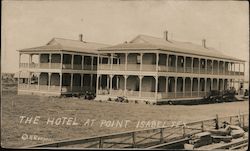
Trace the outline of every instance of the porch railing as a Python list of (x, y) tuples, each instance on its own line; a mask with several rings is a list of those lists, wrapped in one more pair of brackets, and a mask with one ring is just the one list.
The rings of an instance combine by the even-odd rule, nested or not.
[(49, 67), (49, 63), (40, 63), (40, 68), (43, 68), (48, 69)]
[(154, 98), (155, 96), (155, 92), (143, 92), (142, 90), (141, 95), (141, 97), (144, 98)]
[(91, 65), (84, 65), (84, 70), (91, 70)]
[(127, 70), (130, 71), (139, 71), (140, 69), (140, 64), (127, 64)]
[(112, 69), (116, 71), (124, 71), (125, 69), (125, 64), (113, 64)]
[(82, 69), (82, 65), (80, 64), (74, 64), (73, 67), (73, 69), (77, 70), (81, 70)]
[[(227, 71), (223, 69), (218, 71), (218, 69), (206, 68), (200, 67), (202, 68), (196, 67), (192, 67), (194, 68), (188, 67), (177, 67), (177, 72), (175, 66), (171, 66), (159, 65), (157, 70), (156, 68), (156, 65), (152, 64), (142, 64), (142, 71), (154, 71), (171, 72), (186, 73), (205, 74), (224, 75), (244, 75), (244, 72), (239, 72)], [(127, 70), (130, 71), (140, 71), (140, 64), (127, 64)], [(119, 71), (125, 71), (125, 64), (113, 64), (112, 66), (112, 70)], [(98, 68), (100, 70), (111, 70), (111, 65), (109, 64), (100, 64)]]
[(139, 97), (139, 91), (126, 91), (127, 96), (130, 97)]
[(142, 70), (145, 71), (156, 71), (156, 65), (150, 64), (142, 64)]
[(57, 69), (61, 68), (61, 63), (51, 63), (51, 68), (53, 69)]

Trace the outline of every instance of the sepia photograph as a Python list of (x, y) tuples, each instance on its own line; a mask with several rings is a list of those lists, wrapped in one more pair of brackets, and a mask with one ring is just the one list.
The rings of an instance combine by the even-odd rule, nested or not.
[(249, 131), (249, 1), (237, 1), (229, 0), (225, 1), (169, 0), (2, 0), (1, 51), (1, 147), (7, 149), (59, 149), (82, 150), (102, 149), (155, 150), (248, 150)]

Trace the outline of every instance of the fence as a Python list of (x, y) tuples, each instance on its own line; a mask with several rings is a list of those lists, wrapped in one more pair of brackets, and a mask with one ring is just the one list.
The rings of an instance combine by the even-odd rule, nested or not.
[(248, 114), (243, 114), (227, 116), (219, 118), (217, 114), (215, 118), (212, 118), (204, 120), (196, 121), (189, 123), (181, 123), (173, 124), (170, 126), (161, 127), (157, 128), (153, 128), (141, 130), (131, 131), (120, 133), (116, 133), (108, 135), (105, 135), (94, 137), (75, 139), (63, 141), (59, 141), (55, 142), (23, 147), (25, 148), (29, 148), (44, 147), (42, 148), (51, 147), (64, 147), (91, 148), (149, 148), (153, 146), (165, 143), (179, 140), (184, 139), (188, 139), (188, 136), (201, 132), (213, 129), (217, 129), (222, 126), (223, 122), (226, 121), (230, 123), (236, 125), (240, 125), (242, 128), (248, 124), (248, 120), (249, 114)]

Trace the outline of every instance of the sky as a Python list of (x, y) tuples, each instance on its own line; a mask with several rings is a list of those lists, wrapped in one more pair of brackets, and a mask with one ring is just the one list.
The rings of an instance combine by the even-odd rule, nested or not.
[(158, 0), (160, 1), (148, 0), (133, 1), (127, 0), (103, 0), (77, 0), (73, 1), (59, 0), (52, 1), (42, 0), (38, 1), (34, 0), (24, 1), (10, 1), (6, 0), (2, 2), (2, 33), (1, 66), (2, 72), (14, 73), (18, 71), (18, 53), (16, 50), (44, 45), (50, 41), (53, 37), (57, 37), (69, 39), (78, 39), (78, 35), (82, 32), (84, 41), (104, 43), (112, 45), (129, 41), (139, 34), (143, 34), (158, 37), (163, 37), (163, 32), (168, 29), (170, 40), (185, 41), (201, 44), (202, 39), (206, 38), (206, 45), (222, 51), (224, 54), (246, 60), (246, 72), (248, 77), (249, 53), (249, 7), (247, 1), (176, 1)]

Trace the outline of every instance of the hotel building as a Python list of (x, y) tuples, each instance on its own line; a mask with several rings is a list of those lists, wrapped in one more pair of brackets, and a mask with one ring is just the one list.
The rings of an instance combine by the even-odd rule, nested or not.
[[(159, 38), (143, 35), (139, 35), (132, 40), (131, 41), (116, 45), (99, 49), (97, 79), (97, 87), (96, 91), (97, 95), (96, 100), (102, 100), (113, 99), (119, 96), (126, 96), (129, 100), (148, 101), (154, 102), (158, 101), (188, 99), (200, 99), (207, 95), (212, 90), (225, 90), (235, 86), (236, 90), (240, 87), (240, 83), (244, 81), (245, 61), (234, 57), (228, 56), (206, 45), (206, 40), (202, 40), (201, 45), (194, 44), (189, 42), (180, 42), (168, 39), (167, 32), (164, 32), (164, 38)], [(109, 56), (105, 58), (102, 56)]]
[(97, 50), (103, 47), (107, 47), (109, 45), (83, 41), (82, 35), (79, 35), (79, 40), (73, 40), (58, 38), (53, 38), (48, 44), (43, 46), (19, 50), (19, 61), (18, 84), (18, 94), (27, 94), (46, 95), (50, 96), (71, 95), (75, 94), (84, 93), (87, 91), (91, 91), (95, 92), (96, 88), (97, 60)]

